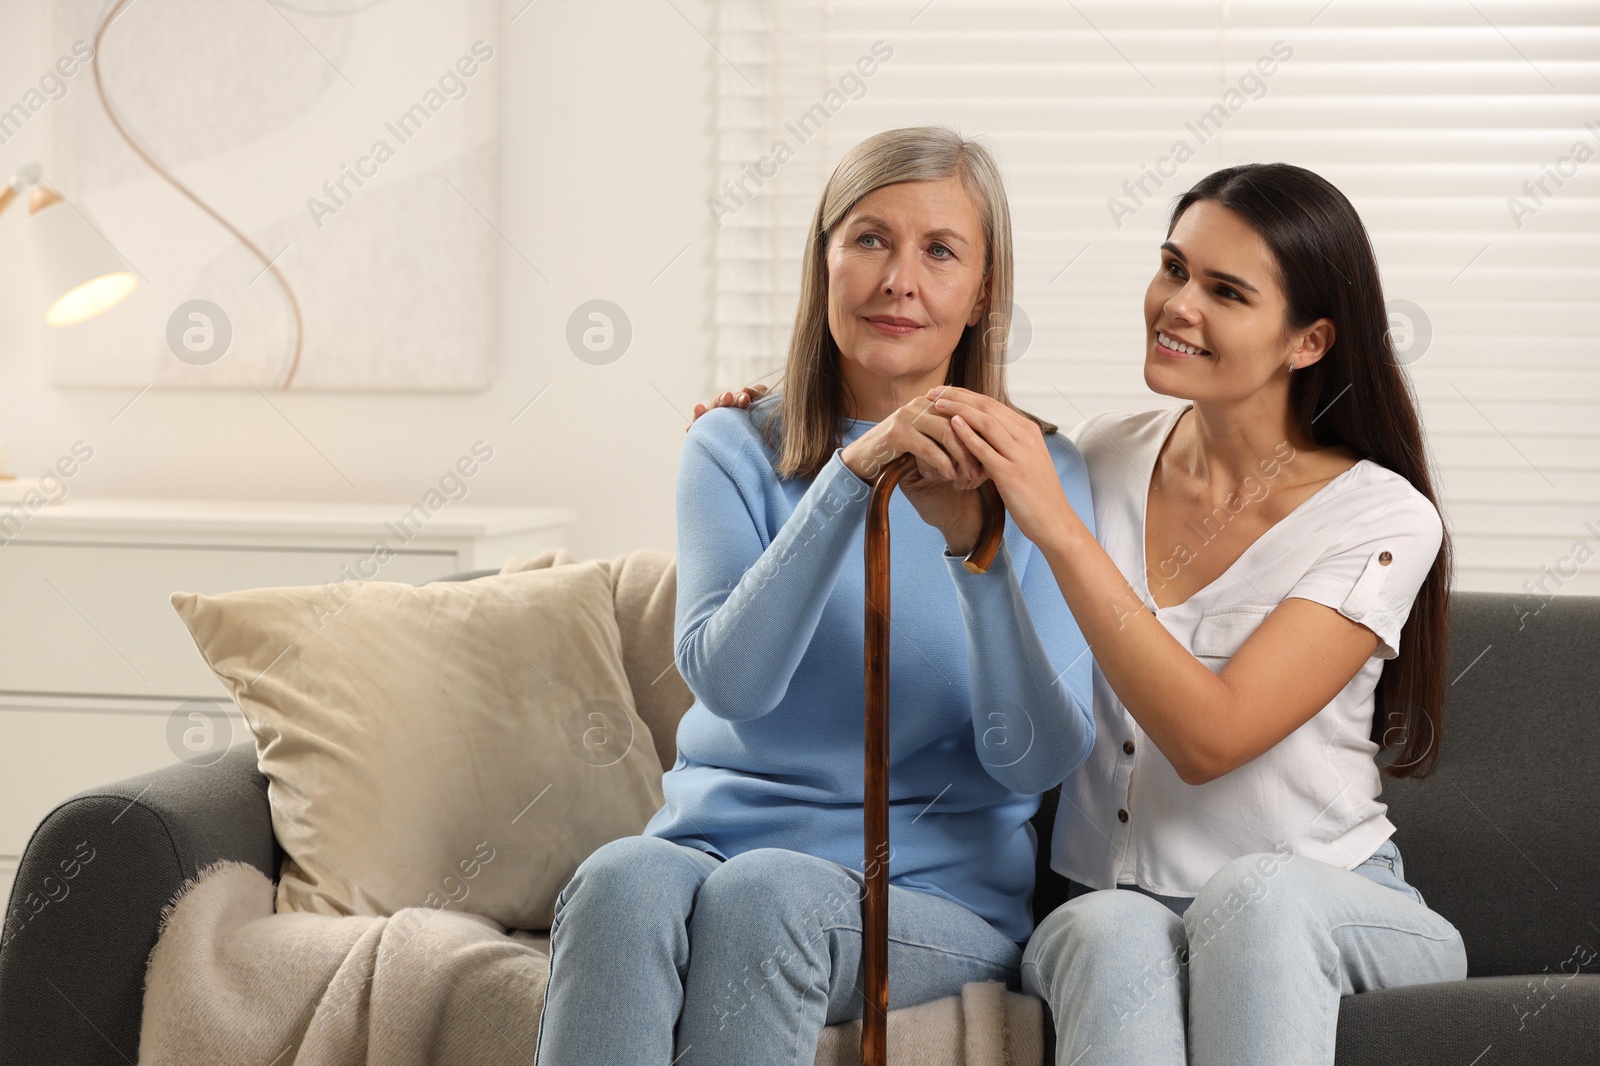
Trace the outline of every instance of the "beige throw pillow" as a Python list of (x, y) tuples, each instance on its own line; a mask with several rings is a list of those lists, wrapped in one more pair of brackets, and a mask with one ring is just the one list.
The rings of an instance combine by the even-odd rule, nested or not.
[[(674, 665), (676, 574), (674, 556), (651, 549), (637, 549), (618, 556), (609, 562), (616, 621), (621, 635), (623, 662), (638, 715), (650, 729), (662, 771), (670, 770), (676, 761), (676, 736), (680, 721), (696, 699)], [(572, 564), (577, 560), (565, 549), (548, 549), (534, 556), (513, 556), (502, 566), (501, 574)]]
[(408, 906), (448, 907), (489, 917), (509, 928), (548, 929), (556, 896), (584, 858), (603, 843), (638, 832), (661, 805), (660, 768), (650, 730), (637, 716), (624, 670), (608, 567), (597, 561), (418, 587), (392, 582), (367, 582), (345, 591), (329, 586), (256, 589), (209, 596), (178, 592), (171, 599), (207, 662), (232, 693), (256, 738), (259, 765), (268, 780), (274, 833), (286, 853), (275, 908), (335, 915), (386, 915)]

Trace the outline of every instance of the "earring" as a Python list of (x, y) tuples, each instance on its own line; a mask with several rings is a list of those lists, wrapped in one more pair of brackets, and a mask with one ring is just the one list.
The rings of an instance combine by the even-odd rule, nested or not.
[(1295, 367), (1294, 359), (1291, 356), (1291, 358), (1288, 365), (1288, 369), (1291, 373)]

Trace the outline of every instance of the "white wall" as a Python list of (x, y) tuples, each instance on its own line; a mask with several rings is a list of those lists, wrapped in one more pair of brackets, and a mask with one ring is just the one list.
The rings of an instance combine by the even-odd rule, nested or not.
[[(282, 417), (253, 391), (149, 391), (126, 409), (134, 390), (58, 389), (47, 383), (42, 323), (21, 237), (25, 211), (19, 203), (0, 217), (0, 434), (12, 443), (11, 473), (35, 475), (82, 437), (96, 453), (71, 484), (82, 495), (306, 500), (413, 501), (477, 438), (492, 443), (496, 456), (469, 485), (472, 504), (571, 505), (579, 514), (568, 544), (579, 558), (611, 556), (643, 546), (676, 551), (672, 493), (686, 413), (709, 392), (711, 257), (715, 229), (704, 203), (712, 184), (714, 51), (701, 34), (711, 35), (711, 0), (537, 1), (511, 23), (526, 0), (503, 0), (496, 60), (501, 80), (501, 231), (550, 280), (542, 282), (517, 252), (500, 245), (499, 347), (492, 389), (473, 395), (270, 394)], [(0, 101), (16, 101), (49, 65), (42, 46), (44, 0), (0, 3)], [(566, 348), (565, 325), (572, 308), (593, 297), (613, 300), (629, 314), (635, 333), (628, 354), (608, 367), (582, 363)], [(40, 156), (40, 115), (0, 150), (0, 179)], [(510, 420), (548, 383), (548, 391), (515, 422)], [(353, 491), (317, 449), (356, 484)], [(86, 79), (69, 91), (94, 91)]]

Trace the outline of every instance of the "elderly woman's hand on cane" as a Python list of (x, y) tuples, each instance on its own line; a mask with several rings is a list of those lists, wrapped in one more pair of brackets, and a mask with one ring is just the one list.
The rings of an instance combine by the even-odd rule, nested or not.
[[(905, 452), (916, 456), (917, 468), (900, 479), (898, 486), (926, 523), (940, 530), (952, 555), (966, 555), (978, 539), (983, 523), (982, 503), (977, 489), (989, 478), (954, 429), (948, 416), (934, 410), (932, 400), (919, 398), (902, 406), (844, 449), (843, 462), (861, 479), (870, 483), (887, 464)], [(694, 418), (720, 406), (744, 408), (770, 391), (767, 386), (758, 384), (719, 394), (710, 405), (695, 404)]]

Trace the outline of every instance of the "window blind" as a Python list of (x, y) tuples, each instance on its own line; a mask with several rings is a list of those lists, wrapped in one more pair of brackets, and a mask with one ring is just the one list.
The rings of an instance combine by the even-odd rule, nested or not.
[(1007, 183), (1015, 235), (1017, 329), (1009, 379), (1017, 403), (1068, 428), (1102, 410), (1144, 410), (1180, 402), (1144, 386), (1142, 294), (1154, 272), (1171, 199), (1213, 169), (1242, 162), (1288, 161), (1322, 173), (1356, 204), (1376, 244), (1394, 331), (1422, 411), (1457, 558), (1456, 587), (1525, 593), (1529, 611), (1555, 593), (1600, 594), (1600, 367), (1591, 348), (1600, 311), (1600, 6), (1585, 2), (1153, 2), (1003, 3), (954, 0), (720, 0), (717, 11), (717, 154), (709, 211), (716, 227), (715, 354), (707, 390), (775, 378), (786, 354), (807, 227), (826, 178), (845, 150), (874, 131), (938, 123), (982, 139), (996, 155)]

